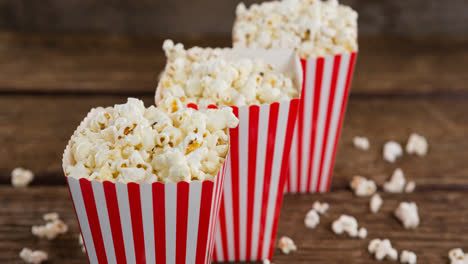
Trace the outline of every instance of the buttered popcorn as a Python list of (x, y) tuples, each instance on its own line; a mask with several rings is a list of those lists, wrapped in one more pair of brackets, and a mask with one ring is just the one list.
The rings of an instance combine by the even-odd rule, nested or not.
[(236, 18), (233, 29), (233, 37), (234, 47), (264, 48), (269, 49), (280, 48), (295, 49), (302, 58), (316, 57), (357, 51), (357, 23), (358, 13), (348, 6), (340, 5), (337, 0), (285, 0), (267, 2), (252, 5), (248, 8), (241, 2), (236, 8)]
[(140, 183), (145, 182), (174, 182), (198, 180), (213, 180), (223, 163), (228, 151), (228, 129), (237, 126), (238, 120), (234, 115), (231, 108), (227, 107), (222, 109), (209, 109), (201, 111), (183, 107), (182, 102), (175, 98), (168, 98), (160, 103), (158, 108), (152, 106), (146, 108), (141, 100), (129, 98), (127, 103), (112, 107), (95, 109), (95, 115), (90, 117), (90, 122), (73, 136), (71, 140), (71, 150), (75, 163), (66, 167), (66, 176), (95, 180), (127, 183), (132, 182)]
[(193, 103), (203, 106), (211, 104), (219, 105), (238, 106), (278, 102), (282, 100), (287, 100), (298, 97), (298, 90), (295, 86), (292, 78), (278, 72), (269, 64), (260, 59), (240, 58), (234, 61), (223, 59), (223, 49), (200, 48), (196, 47), (185, 50), (182, 44), (175, 44), (170, 40), (166, 40), (163, 45), (168, 60), (165, 70), (157, 88), (159, 95), (163, 98), (170, 96), (178, 97), (186, 103)]

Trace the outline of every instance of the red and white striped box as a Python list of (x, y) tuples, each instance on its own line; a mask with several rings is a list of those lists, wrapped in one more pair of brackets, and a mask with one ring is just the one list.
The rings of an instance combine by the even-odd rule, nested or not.
[[(125, 184), (83, 179), (67, 178), (68, 185), (90, 263), (195, 263), (200, 264), (211, 263), (211, 258), (214, 246), (214, 237), (217, 217), (221, 200), (227, 160), (213, 181), (200, 181), (172, 183), (133, 183)], [(69, 143), (65, 150), (63, 157), (63, 169), (73, 161)], [(75, 132), (80, 131), (97, 111), (92, 110)]]
[(354, 52), (317, 58), (301, 59), (301, 63), (303, 71), (303, 84), (296, 128), (294, 134), (290, 158), (290, 166), (289, 177), (285, 192), (290, 193), (302, 193), (325, 192), (329, 190), (335, 157), (336, 150), (347, 101), (357, 53)]

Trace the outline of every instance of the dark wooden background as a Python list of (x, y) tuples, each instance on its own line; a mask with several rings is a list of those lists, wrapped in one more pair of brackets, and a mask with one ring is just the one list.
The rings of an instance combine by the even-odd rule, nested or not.
[[(468, 116), (468, 2), (461, 0), (442, 1), (430, 0), (350, 0), (345, 2), (350, 4), (360, 12), (360, 51), (337, 157), (331, 193), (319, 195), (286, 195), (277, 235), (290, 235), (296, 242), (299, 250), (288, 257), (275, 250), (274, 263), (374, 263), (366, 248), (370, 239), (389, 237), (397, 250), (408, 249), (417, 252), (419, 263), (448, 263), (446, 255), (450, 248), (463, 247), (468, 252)], [(18, 253), (25, 246), (49, 251), (51, 263), (87, 263), (77, 243), (78, 229), (61, 168), (61, 154), (70, 135), (90, 108), (124, 102), (130, 96), (141, 98), (147, 105), (152, 104), (157, 75), (163, 68), (165, 60), (161, 45), (165, 37), (174, 37), (188, 45), (229, 46), (233, 12), (237, 1), (227, 0), (169, 1), (0, 0), (0, 263), (20, 263)], [(367, 176), (382, 184), (396, 167), (402, 167), (408, 178), (417, 181), (416, 193), (396, 195), (382, 194), (385, 201), (381, 213), (369, 214), (368, 198), (355, 198), (347, 188), (348, 182), (355, 173)], [(412, 131), (425, 135), (430, 142), (430, 153), (425, 157), (404, 156), (394, 164), (385, 163), (381, 157), (383, 142), (392, 139), (404, 144)], [(70, 232), (52, 241), (39, 240), (30, 234), (31, 225), (42, 223), (41, 214), (56, 210), (70, 226)], [(342, 213), (356, 216), (360, 224), (369, 229), (369, 237), (363, 241), (335, 236), (330, 230), (330, 223)], [(391, 214), (394, 209), (402, 200), (418, 202), (422, 222), (418, 230), (406, 231)], [(332, 207), (315, 231), (303, 227), (303, 217), (316, 199), (329, 202)], [(36, 175), (33, 185), (26, 189), (10, 188), (10, 171), (19, 165), (32, 169)], [(369, 136), (372, 149), (366, 153), (352, 148), (352, 138), (357, 135)]]

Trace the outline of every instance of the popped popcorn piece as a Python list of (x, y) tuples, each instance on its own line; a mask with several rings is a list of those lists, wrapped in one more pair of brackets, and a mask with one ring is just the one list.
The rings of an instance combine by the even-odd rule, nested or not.
[(410, 251), (404, 250), (403, 250), (400, 255), (400, 263), (415, 264), (417, 263), (417, 257), (415, 253)]
[(15, 168), (11, 173), (11, 180), (13, 187), (25, 187), (29, 185), (32, 181), (34, 177), (33, 171), (22, 168), (18, 167), (20, 168)]
[(403, 151), (401, 145), (398, 143), (394, 141), (390, 141), (384, 144), (383, 153), (384, 160), (389, 161), (387, 162), (393, 163), (395, 162), (397, 158), (403, 155)]
[(304, 220), (305, 226), (308, 228), (313, 229), (319, 224), (320, 220), (319, 214), (318, 213), (315, 209), (311, 209), (306, 215), (305, 219)]
[(78, 237), (78, 242), (80, 246), (83, 253), (86, 253), (86, 249), (84, 245), (84, 240), (83, 242), (82, 234), (79, 234)]
[(129, 183), (156, 182), (169, 182), (213, 180), (222, 166), (229, 148), (229, 136), (228, 129), (237, 126), (238, 122), (230, 107), (218, 109), (195, 110), (191, 108), (186, 108), (180, 100), (171, 96), (158, 103), (158, 107), (151, 106), (146, 108), (141, 100), (129, 98), (127, 103), (105, 108), (94, 109), (88, 123), (77, 131), (70, 141), (70, 148), (74, 163), (67, 166), (65, 170), (67, 176), (72, 177), (93, 180)]
[(384, 191), (391, 193), (399, 193), (403, 192), (405, 187), (406, 181), (403, 171), (399, 168), (397, 168), (393, 173), (391, 178), (389, 182), (384, 183), (383, 187)]
[(383, 201), (379, 194), (375, 194), (371, 197), (370, 202), (370, 209), (372, 213), (377, 213), (381, 207), (383, 203)]
[(170, 96), (178, 97), (186, 103), (193, 103), (205, 107), (210, 104), (218, 105), (237, 106), (270, 103), (297, 98), (299, 93), (293, 78), (277, 71), (271, 65), (266, 63), (261, 59), (239, 58), (232, 60), (227, 60), (224, 53), (228, 50), (195, 47), (185, 50), (182, 44), (175, 44), (170, 40), (166, 40), (163, 45), (168, 61), (164, 72), (158, 85), (158, 93), (156, 97), (156, 103)]
[(264, 259), (263, 262), (263, 264), (272, 264), (270, 260), (266, 259)]
[(48, 260), (48, 255), (46, 252), (39, 250), (34, 250), (34, 251), (28, 248), (23, 248), (19, 254), (20, 258), (27, 263), (35, 264), (39, 264)]
[(364, 177), (360, 176), (354, 176), (351, 182), (350, 181), (350, 186), (353, 191), (355, 195), (360, 197), (369, 196), (375, 193), (377, 189), (375, 182)]
[(374, 255), (375, 259), (380, 261), (386, 258), (390, 260), (396, 261), (398, 258), (398, 254), (397, 250), (392, 247), (390, 240), (386, 239), (380, 240), (382, 239), (374, 239), (369, 242), (368, 249), (369, 253)]
[(340, 235), (344, 233), (348, 234), (350, 237), (354, 237), (365, 238), (367, 235), (367, 231), (366, 229), (361, 227), (358, 231), (358, 224), (357, 219), (353, 217), (348, 215), (341, 215), (339, 218), (332, 223), (332, 230), (335, 234)]
[(50, 213), (48, 213), (43, 215), (43, 219), (46, 221), (54, 221), (59, 219), (59, 217), (58, 213), (54, 212)]
[(466, 255), (461, 248), (456, 248), (449, 251), (448, 256), (451, 262), (451, 264), (467, 264), (468, 262), (468, 252)]
[(320, 201), (315, 201), (313, 204), (312, 208), (320, 214), (324, 215), (329, 208), (329, 204), (324, 202), (325, 203), (321, 203)]
[(277, 48), (295, 49), (302, 58), (316, 57), (322, 57), (327, 55), (348, 52), (357, 50), (357, 13), (349, 7), (343, 5), (339, 5), (337, 0), (322, 1), (318, 0), (305, 1), (299, 0), (290, 0), (286, 1), (272, 1), (259, 4), (252, 4), (248, 9), (242, 2), (236, 7), (236, 18), (233, 29), (233, 43), (235, 47), (264, 48), (268, 49)]
[(370, 145), (369, 141), (367, 137), (361, 137), (357, 136), (353, 138), (353, 143), (356, 148), (363, 150), (365, 150), (365, 151), (369, 149)]
[(409, 138), (406, 147), (406, 152), (409, 154), (415, 154), (419, 156), (424, 156), (427, 154), (428, 150), (428, 143), (425, 137), (417, 134), (416, 133), (412, 133)]
[(410, 193), (414, 191), (416, 187), (416, 185), (414, 181), (409, 181), (406, 186), (405, 188), (405, 192), (408, 193)]
[(43, 215), (43, 219), (48, 222), (44, 225), (34, 226), (32, 226), (32, 234), (39, 237), (40, 238), (46, 238), (49, 240), (55, 239), (59, 234), (63, 234), (67, 232), (68, 231), (68, 227), (63, 221), (59, 219), (59, 217), (57, 213), (49, 213)]
[(419, 224), (420, 220), (419, 221), (418, 208), (415, 202), (401, 202), (398, 207), (395, 211), (394, 213), (395, 215), (400, 221), (406, 229), (412, 229), (416, 228)]
[(297, 249), (297, 248), (293, 240), (290, 238), (286, 236), (284, 236), (279, 239), (278, 246), (283, 254), (288, 254), (293, 251), (296, 251)]

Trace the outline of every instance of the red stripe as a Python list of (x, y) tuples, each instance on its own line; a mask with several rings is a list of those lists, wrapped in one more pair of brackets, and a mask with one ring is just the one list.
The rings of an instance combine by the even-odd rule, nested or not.
[[(234, 240), (235, 250), (235, 259), (240, 259), (240, 249), (238, 245), (240, 244), (239, 209), (239, 125), (235, 129), (230, 129), (231, 149), (231, 175), (232, 195), (233, 217)], [(239, 116), (239, 109), (236, 107), (232, 107), (234, 115), (237, 117)]]
[(212, 205), (212, 199), (214, 183), (211, 181), (204, 181), (202, 184), (202, 190), (200, 208), (197, 245), (196, 259), (195, 264), (205, 264), (206, 258), (206, 251), (208, 236), (210, 217), (210, 213)]
[[(219, 212), (221, 205), (221, 201), (223, 197), (224, 179), (225, 181), (226, 168), (227, 160), (225, 160), (222, 167), (221, 171), (218, 173), (217, 186), (218, 184), (217, 195), (217, 202), (216, 211), (215, 215), (213, 219), (214, 223), (212, 232), (213, 236), (213, 239), (211, 249), (213, 252), (216, 238), (216, 235), (217, 221), (219, 221)], [(230, 156), (228, 155), (227, 154), (226, 159)]]
[(130, 209), (131, 218), (132, 222), (132, 228), (134, 244), (135, 254), (137, 264), (138, 263), (146, 263), (144, 236), (142, 217), (141, 201), (139, 184), (133, 183), (127, 183), (128, 192)]
[(92, 183), (85, 179), (80, 179), (79, 181), (83, 198), (86, 211), (88, 218), (89, 225), (93, 239), (95, 250), (97, 257), (99, 263), (108, 263), (106, 254), (99, 220), (95, 200), (94, 193), (92, 187)]
[(155, 253), (156, 263), (166, 263), (166, 258), (165, 235), (165, 184), (159, 183), (152, 183), (153, 205), (154, 232), (155, 238)]
[(307, 71), (307, 59), (300, 59), (303, 73), (303, 80), (300, 100), (297, 132), (297, 156), (298, 154), (297, 163), (297, 171), (296, 175), (291, 175), (291, 177), (296, 177), (297, 184), (296, 189), (297, 192), (300, 192), (301, 180), (301, 167), (304, 157), (302, 157), (303, 130), (304, 118), (305, 93), (307, 80), (308, 80), (306, 75)]
[(334, 144), (332, 157), (331, 160), (329, 174), (327, 178), (326, 191), (328, 191), (330, 186), (331, 178), (332, 173), (333, 173), (332, 169), (334, 166), (335, 159), (336, 155), (336, 150), (341, 131), (341, 129), (343, 121), (344, 113), (349, 95), (349, 91), (352, 77), (354, 69), (356, 57), (357, 53), (353, 52), (350, 57), (349, 65), (348, 70), (344, 95), (343, 94), (343, 99), (341, 108), (339, 122), (337, 132)]
[(332, 74), (332, 78), (331, 82), (329, 98), (327, 108), (327, 112), (326, 116), (323, 143), (320, 158), (320, 162), (318, 174), (318, 181), (315, 192), (319, 192), (322, 179), (326, 176), (322, 175), (324, 159), (328, 141), (329, 131), (331, 121), (331, 117), (335, 100), (335, 96), (337, 84), (338, 75), (341, 59), (341, 55), (334, 56)]
[(274, 152), (275, 141), (277, 129), (278, 114), (279, 108), (279, 103), (274, 103), (270, 104), (270, 108), (267, 140), (266, 151), (264, 183), (262, 202), (262, 208), (260, 222), (259, 242), (257, 250), (257, 255), (259, 259), (261, 256), (264, 240), (264, 229), (265, 225), (268, 206), (268, 200), (270, 189), (270, 184), (272, 172), (272, 167)]
[(287, 118), (285, 139), (283, 153), (281, 167), (281, 171), (277, 196), (276, 200), (276, 204), (273, 222), (272, 228), (270, 249), (269, 252), (268, 259), (272, 259), (275, 242), (276, 233), (279, 219), (283, 196), (284, 185), (287, 178), (287, 174), (289, 170), (289, 156), (291, 148), (292, 139), (294, 131), (298, 108), (299, 100), (293, 99), (290, 103), (288, 119)]
[[(229, 255), (228, 254), (227, 234), (226, 223), (225, 206), (224, 195), (221, 201), (221, 206), (219, 216), (220, 226), (219, 226), (221, 234), (222, 242), (222, 247), (224, 260), (227, 260)], [(219, 243), (216, 243), (216, 247), (220, 246)]]
[(117, 263), (126, 263), (126, 258), (121, 221), (119, 210), (115, 183), (110, 182), (106, 180), (103, 185), (109, 218), (112, 236)]
[(220, 187), (222, 181), (221, 177), (223, 177), (225, 163), (223, 163), (223, 165), (220, 170), (217, 174), (215, 184), (214, 203), (212, 213), (210, 217), (210, 223), (209, 238), (208, 249), (207, 254), (208, 260), (212, 260), (210, 258), (212, 255), (213, 249), (213, 245), (215, 238), (215, 233), (216, 221), (218, 216), (218, 212), (220, 199)]
[(198, 110), (198, 106), (196, 104), (192, 103), (188, 103), (187, 106), (188, 108), (192, 108), (193, 109)]
[(248, 148), (248, 175), (247, 186), (248, 190), (247, 195), (247, 236), (246, 240), (247, 244), (246, 255), (246, 260), (250, 260), (251, 256), (252, 234), (253, 223), (254, 203), (255, 186), (256, 178), (256, 169), (257, 147), (258, 140), (259, 110), (259, 106), (255, 105), (249, 107), (249, 125)]
[(189, 183), (185, 182), (179, 182), (177, 185), (177, 199), (176, 232), (176, 254), (175, 258), (176, 260), (176, 264), (181, 264), (185, 263), (186, 259), (187, 230), (188, 214), (189, 193), (190, 189), (189, 187)]
[(312, 127), (310, 133), (311, 141), (309, 154), (308, 161), (308, 178), (306, 192), (310, 192), (312, 177), (312, 170), (314, 153), (314, 149), (316, 141), (317, 128), (317, 124), (319, 108), (320, 98), (322, 86), (324, 59), (323, 57), (317, 59), (315, 76), (313, 108), (311, 109), (312, 113)]

